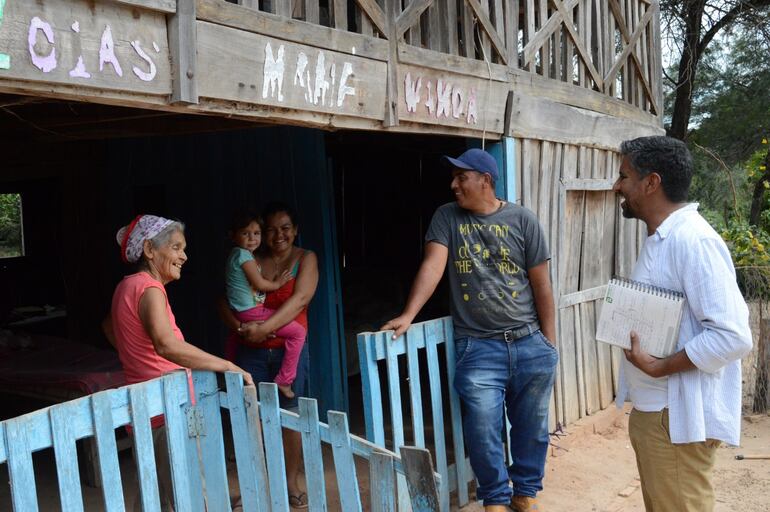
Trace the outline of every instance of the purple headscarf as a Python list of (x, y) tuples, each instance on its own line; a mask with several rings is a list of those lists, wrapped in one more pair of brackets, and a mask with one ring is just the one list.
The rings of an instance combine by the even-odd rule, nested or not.
[(150, 240), (160, 233), (175, 221), (152, 215), (139, 215), (128, 225), (123, 227), (117, 232), (116, 239), (121, 248), (121, 256), (124, 262), (131, 263), (137, 262), (141, 257), (145, 240)]

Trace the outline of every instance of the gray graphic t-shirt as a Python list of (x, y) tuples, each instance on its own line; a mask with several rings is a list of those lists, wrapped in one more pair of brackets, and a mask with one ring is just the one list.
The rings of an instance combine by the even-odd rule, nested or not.
[(543, 230), (534, 214), (526, 208), (507, 202), (500, 210), (488, 215), (476, 215), (453, 202), (443, 205), (435, 212), (425, 238), (426, 242), (438, 242), (449, 249), (448, 269), (451, 297), (451, 311), (456, 337), (469, 336), (483, 338), (498, 336), (504, 331), (537, 321), (537, 316), (527, 270), (550, 258)]

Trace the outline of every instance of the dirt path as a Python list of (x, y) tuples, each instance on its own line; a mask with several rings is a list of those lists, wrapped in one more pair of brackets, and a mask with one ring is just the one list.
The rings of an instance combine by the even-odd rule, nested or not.
[[(542, 507), (549, 512), (645, 512), (633, 452), (628, 440), (627, 429), (628, 415), (613, 407), (568, 428), (566, 435), (555, 441), (546, 466), (545, 490), (541, 494)], [(740, 511), (753, 512), (770, 512), (770, 460), (735, 460), (736, 454), (770, 454), (770, 415), (746, 417), (742, 425), (742, 447), (720, 447), (714, 476), (717, 495), (716, 512)], [(474, 504), (464, 508), (463, 512), (474, 512), (484, 510), (480, 505)]]

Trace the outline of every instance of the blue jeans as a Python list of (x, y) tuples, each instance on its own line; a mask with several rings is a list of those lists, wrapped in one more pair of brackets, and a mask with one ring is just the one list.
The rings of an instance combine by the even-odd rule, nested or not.
[[(254, 348), (239, 344), (236, 359), (236, 364), (251, 374), (255, 383), (264, 382), (273, 382), (281, 367), (284, 354), (284, 349), (266, 349)], [(303, 348), (298, 361), (296, 377), (292, 387), (296, 397), (290, 399), (286, 398), (282, 393), (278, 393), (280, 406), (281, 408), (294, 411), (298, 410), (298, 397), (307, 395), (307, 379), (309, 367), (309, 358), (307, 342)]]
[[(454, 385), (461, 399), (463, 407), (463, 428), (471, 465), (478, 481), (477, 496), (485, 505), (508, 504), (512, 495), (534, 497), (542, 488), (545, 460), (549, 443), (548, 422), (549, 403), (558, 359), (557, 351), (539, 330), (512, 342), (496, 339), (482, 339), (466, 337), (455, 340), (457, 358)], [(506, 469), (504, 449), (502, 440), (504, 404), (511, 424), (510, 445), (513, 463)]]

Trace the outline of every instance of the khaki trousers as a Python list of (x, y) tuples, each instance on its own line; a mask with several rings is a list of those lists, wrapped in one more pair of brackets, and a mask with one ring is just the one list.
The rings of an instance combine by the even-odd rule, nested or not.
[(668, 408), (658, 412), (642, 412), (635, 409), (631, 412), (629, 423), (629, 435), (636, 457), (646, 512), (712, 512), (714, 507), (715, 496), (711, 478), (717, 450), (720, 444), (719, 440), (708, 439), (704, 442), (673, 444), (670, 439)]

